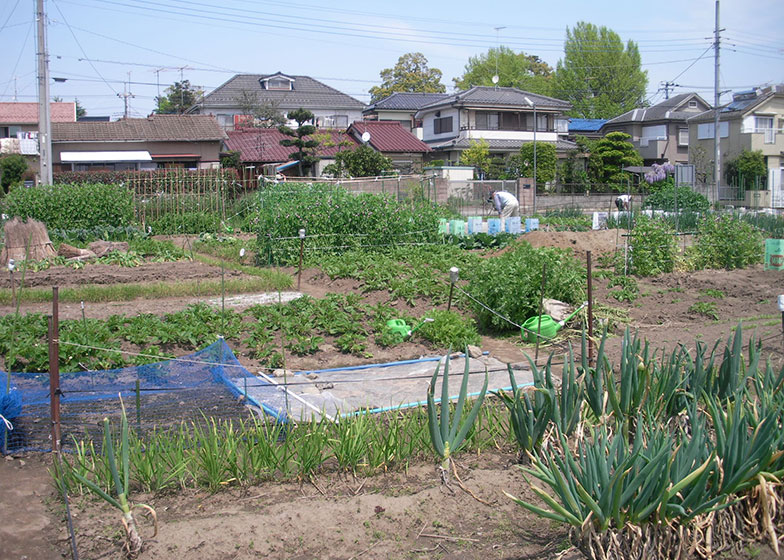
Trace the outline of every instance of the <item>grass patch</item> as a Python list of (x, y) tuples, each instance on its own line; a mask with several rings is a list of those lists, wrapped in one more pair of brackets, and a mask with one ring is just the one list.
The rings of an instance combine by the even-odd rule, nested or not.
[[(189, 281), (172, 283), (164, 282), (112, 285), (90, 285), (60, 288), (59, 299), (63, 302), (92, 302), (129, 301), (137, 298), (154, 299), (159, 298), (221, 295), (221, 281), (219, 280)], [(290, 276), (274, 271), (260, 271), (256, 269), (257, 273), (254, 278), (234, 279), (225, 279), (225, 293), (236, 294), (291, 288), (292, 280)], [(36, 303), (51, 302), (52, 298), (51, 288), (26, 288), (16, 292), (21, 303)], [(0, 304), (9, 306), (12, 302), (12, 294), (10, 289), (1, 289), (0, 294)]]

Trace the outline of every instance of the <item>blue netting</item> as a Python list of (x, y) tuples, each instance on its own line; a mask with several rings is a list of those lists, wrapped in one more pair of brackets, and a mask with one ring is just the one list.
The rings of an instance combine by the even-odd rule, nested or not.
[[(232, 418), (247, 415), (242, 385), (247, 384), (246, 379), (252, 379), (254, 387), (264, 383), (243, 367), (223, 339), (195, 353), (173, 360), (109, 370), (60, 373), (62, 444), (68, 446), (73, 436), (78, 438), (95, 430), (102, 419), (118, 415), (120, 410), (118, 397), (122, 396), (131, 423), (141, 430), (163, 428), (183, 422), (198, 421), (205, 418)], [(11, 392), (5, 394), (9, 374), (0, 371), (0, 413), (13, 423), (14, 430), (0, 429), (0, 448), (4, 453), (31, 450), (51, 450), (50, 425), (49, 373), (10, 373)], [(280, 407), (249, 400), (273, 415)], [(270, 384), (269, 397), (274, 401), (279, 391)], [(140, 397), (137, 403), (136, 383), (138, 379)]]

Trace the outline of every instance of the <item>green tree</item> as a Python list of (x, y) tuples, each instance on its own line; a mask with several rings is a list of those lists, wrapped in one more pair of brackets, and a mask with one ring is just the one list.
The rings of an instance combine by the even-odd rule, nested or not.
[(353, 177), (365, 177), (381, 175), (384, 171), (389, 171), (393, 169), (393, 162), (390, 158), (376, 151), (368, 145), (364, 144), (353, 150), (342, 151), (336, 154), (335, 159), (335, 163), (325, 166), (324, 173), (338, 177), (348, 176)]
[(768, 170), (765, 158), (761, 150), (751, 151), (745, 149), (735, 158), (727, 161), (725, 165), (725, 175), (729, 183), (741, 186), (748, 189), (757, 189), (764, 190), (767, 185), (767, 176)]
[(558, 62), (553, 82), (553, 96), (570, 102), (573, 106), (570, 116), (586, 118), (612, 118), (624, 112), (643, 105), (648, 80), (646, 71), (641, 70), (641, 60), (637, 44), (630, 40), (624, 46), (618, 34), (606, 27), (601, 27), (580, 21), (573, 29), (567, 29), (564, 49), (566, 57)]
[(76, 116), (77, 120), (87, 115), (87, 113), (86, 109), (82, 106), (77, 98), (75, 98), (74, 101), (75, 102), (75, 106)]
[(461, 153), (459, 164), (465, 166), (470, 166), (475, 168), (474, 174), (476, 178), (481, 178), (484, 171), (485, 175), (489, 170), (491, 159), (489, 149), (489, 144), (485, 139), (481, 138), (478, 140), (471, 140), (469, 147)]
[(423, 54), (417, 52), (402, 55), (394, 67), (382, 70), (380, 74), (382, 85), (370, 88), (371, 103), (375, 102), (386, 97), (395, 92), (409, 92), (442, 93), (447, 90), (441, 82), (442, 74), (441, 70), (428, 67), (427, 60)]
[(299, 176), (304, 176), (304, 168), (310, 167), (318, 161), (318, 157), (312, 154), (319, 145), (319, 141), (308, 137), (316, 132), (316, 127), (306, 123), (314, 120), (314, 114), (306, 109), (301, 108), (294, 111), (289, 112), (287, 116), (288, 118), (297, 122), (298, 126), (296, 130), (284, 125), (277, 128), (281, 133), (289, 137), (280, 140), (280, 145), (287, 147), (296, 147), (297, 150), (289, 154), (291, 158), (295, 159), (298, 163), (298, 168)]
[(621, 132), (611, 132), (604, 137), (592, 143), (589, 159), (589, 174), (592, 181), (602, 184), (609, 184), (616, 192), (624, 192), (627, 188), (627, 182), (631, 175), (623, 170), (624, 167), (633, 166), (641, 166), (643, 162), (630, 140), (631, 135)]
[[(545, 142), (536, 142), (536, 185), (540, 185), (554, 180), (556, 175), (556, 148), (554, 144)], [(526, 177), (533, 177), (534, 171), (534, 142), (529, 142), (522, 145), (520, 151), (520, 168), (521, 176)]]
[(453, 78), (454, 86), (460, 90), (466, 90), (474, 86), (494, 86), (492, 79), (496, 72), (499, 77), (498, 86), (505, 87), (513, 87), (543, 95), (551, 95), (553, 69), (537, 56), (523, 53), (516, 53), (508, 47), (501, 46), (497, 48), (490, 48), (487, 53), (471, 57), (465, 66), (463, 75), (458, 78)]
[(181, 82), (176, 82), (171, 86), (166, 89), (163, 96), (156, 96), (155, 100), (157, 106), (156, 113), (161, 114), (183, 114), (191, 107), (200, 102), (203, 96), (203, 90), (190, 84), (189, 80), (184, 80)]
[(4, 193), (8, 192), (10, 187), (22, 181), (24, 175), (28, 168), (28, 165), (25, 157), (19, 154), (11, 154), (0, 158), (0, 184)]
[(243, 90), (235, 99), (238, 104), (243, 115), (247, 115), (253, 118), (242, 124), (246, 126), (260, 128), (275, 128), (286, 123), (287, 119), (274, 102), (261, 102), (258, 97), (257, 93), (253, 91)]

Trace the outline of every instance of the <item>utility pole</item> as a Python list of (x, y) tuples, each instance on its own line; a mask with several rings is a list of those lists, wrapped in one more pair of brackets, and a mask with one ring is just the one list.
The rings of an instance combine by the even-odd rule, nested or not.
[(128, 119), (130, 115), (130, 109), (129, 98), (133, 98), (136, 96), (130, 92), (130, 88), (131, 72), (128, 72), (128, 78), (127, 89), (124, 83), (124, 92), (121, 94), (117, 92), (117, 96), (123, 99), (124, 103), (124, 118)]
[(673, 82), (672, 82), (667, 81), (660, 84), (663, 86), (659, 91), (663, 90), (665, 95), (665, 99), (669, 99), (669, 94), (670, 90), (674, 90), (675, 87), (680, 87), (679, 85)]
[(46, 19), (43, 0), (37, 0), (36, 5), (37, 37), (38, 87), (39, 117), (39, 128), (38, 135), (40, 170), (39, 175), (39, 181), (44, 184), (51, 185), (52, 181), (51, 127), (50, 112), (48, 54), (46, 46)]
[(715, 5), (715, 19), (714, 42), (715, 55), (714, 76), (714, 185), (714, 202), (719, 202), (719, 191), (721, 172), (720, 149), (720, 116), (719, 112), (720, 102), (720, 85), (719, 81), (720, 73), (720, 33), (722, 30), (719, 23), (720, 19), (720, 1), (716, 0)]

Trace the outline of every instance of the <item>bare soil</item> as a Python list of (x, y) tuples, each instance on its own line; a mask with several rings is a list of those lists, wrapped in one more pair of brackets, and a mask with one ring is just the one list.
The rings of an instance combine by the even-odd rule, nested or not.
[[(330, 471), (303, 483), (270, 483), (244, 488), (229, 487), (216, 495), (193, 489), (153, 496), (135, 495), (133, 501), (151, 504), (159, 514), (160, 534), (150, 539), (149, 527), (142, 523), (148, 542), (141, 559), (308, 558), (553, 558), (568, 545), (565, 528), (526, 513), (503, 495), (503, 490), (532, 500), (512, 450), (498, 450), (489, 454), (460, 456), (460, 474), (467, 487), (492, 505), (483, 505), (455, 486), (453, 493), (441, 485), (433, 462), (423, 460), (403, 471), (365, 478)], [(672, 350), (676, 344), (704, 341), (711, 347), (717, 339), (726, 339), (739, 320), (744, 321), (744, 332), (763, 340), (764, 353), (779, 365), (784, 364), (784, 339), (775, 297), (784, 291), (784, 276), (779, 272), (762, 270), (761, 266), (739, 271), (679, 272), (649, 279), (638, 279), (641, 295), (633, 303), (620, 303), (611, 297), (605, 280), (594, 281), (596, 303), (611, 306), (628, 314), (628, 323), (656, 347)], [(0, 559), (71, 558), (62, 500), (57, 497), (47, 472), (50, 456), (32, 456), (0, 459)], [(132, 270), (91, 264), (80, 271), (53, 268), (30, 276), (31, 285), (131, 282), (187, 278), (219, 278), (220, 270), (197, 262), (148, 264)], [(80, 559), (121, 558), (122, 527), (116, 512), (95, 501), (80, 499), (71, 502)], [(537, 232), (524, 237), (533, 244), (573, 248), (582, 261), (588, 249), (595, 255), (616, 249), (615, 231), (575, 233)], [(203, 298), (178, 298), (169, 300), (136, 301), (113, 304), (89, 304), (87, 312), (93, 318), (118, 313), (166, 313)], [(317, 270), (305, 270), (302, 279), (302, 292), (318, 297), (330, 292), (359, 292), (359, 286), (351, 280), (331, 281)], [(507, 363), (524, 361), (524, 350), (517, 337), (483, 337), (482, 348)], [(346, 356), (334, 350), (320, 353), (319, 363), (299, 362), (290, 364), (294, 369), (322, 368), (346, 365)], [(414, 344), (380, 353), (373, 361), (401, 359), (428, 353), (428, 348)], [(692, 306), (698, 302), (714, 303), (717, 319), (699, 314)], [(59, 313), (65, 318), (82, 316), (78, 304), (63, 304)], [(617, 362), (623, 323), (607, 346)], [(768, 546), (762, 544), (747, 557), (774, 558)], [(23, 310), (48, 312), (48, 305), (24, 305)], [(386, 300), (385, 293), (365, 294), (378, 302)], [(247, 367), (255, 365), (240, 355)]]

